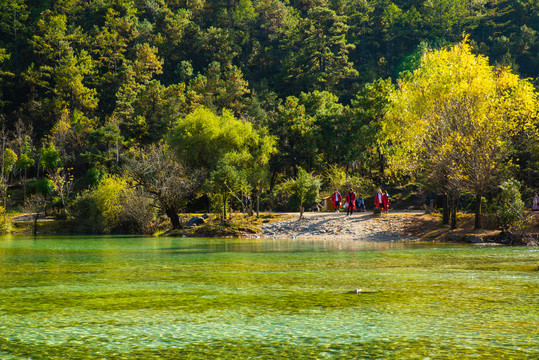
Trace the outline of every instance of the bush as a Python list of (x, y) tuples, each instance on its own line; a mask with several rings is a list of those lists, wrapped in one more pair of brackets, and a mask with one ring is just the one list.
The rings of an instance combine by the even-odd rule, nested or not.
[(138, 190), (129, 187), (126, 179), (120, 177), (110, 176), (104, 178), (96, 187), (83, 192), (78, 196), (73, 205), (72, 210), (79, 223), (93, 232), (106, 233), (123, 233), (121, 232), (148, 233), (151, 231), (151, 223), (154, 218), (154, 214), (151, 208), (149, 198), (145, 194)]
[(87, 170), (84, 178), (84, 182), (89, 186), (97, 186), (99, 183), (103, 178), (105, 173), (101, 170), (99, 168), (93, 167)]
[(48, 196), (53, 194), (54, 188), (52, 181), (47, 178), (42, 178), (40, 179), (33, 179), (28, 182), (28, 188), (30, 192), (31, 193), (40, 194), (44, 196)]
[(1, 206), (0, 207), (0, 234), (6, 234), (11, 232), (12, 228), (11, 221), (6, 217), (5, 208)]
[(498, 223), (504, 232), (506, 231), (518, 233), (523, 233), (525, 229), (529, 226), (529, 222), (530, 218), (526, 215), (526, 208), (524, 203), (521, 198), (520, 187), (520, 183), (513, 179), (506, 181), (499, 186), (499, 193), (494, 200), (493, 208), (492, 209)]
[(304, 209), (316, 204), (319, 200), (319, 193), (321, 186), (321, 182), (320, 178), (310, 173), (299, 167), (298, 168), (298, 174), (295, 178), (289, 179), (279, 185), (276, 189), (276, 198), (280, 198), (283, 200), (287, 200), (289, 205), (295, 205), (296, 209), (299, 205), (300, 215), (300, 219), (303, 214)]

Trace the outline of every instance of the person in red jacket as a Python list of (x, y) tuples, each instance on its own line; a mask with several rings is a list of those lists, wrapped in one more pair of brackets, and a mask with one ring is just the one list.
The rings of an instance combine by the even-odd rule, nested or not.
[(383, 209), (384, 212), (388, 213), (389, 207), (389, 196), (387, 192), (388, 191), (384, 191), (382, 195), (382, 199)]
[(383, 203), (382, 196), (383, 195), (381, 190), (379, 189), (377, 193), (374, 198), (375, 203), (375, 207), (378, 209), (383, 207)]
[(340, 193), (339, 193), (337, 189), (334, 190), (336, 191), (332, 194), (332, 198), (334, 205), (334, 212), (338, 212), (342, 201), (342, 197)]
[(352, 215), (355, 208), (356, 193), (352, 190), (354, 189), (350, 189), (347, 194), (346, 196), (346, 200), (348, 204), (347, 213), (347, 215)]

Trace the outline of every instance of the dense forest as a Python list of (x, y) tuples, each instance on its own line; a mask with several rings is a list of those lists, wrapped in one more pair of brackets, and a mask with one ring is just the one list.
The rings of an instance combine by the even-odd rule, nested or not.
[[(92, 231), (123, 231), (150, 232), (154, 216), (165, 215), (175, 228), (181, 226), (178, 211), (212, 209), (226, 214), (230, 203), (237, 207), (248, 194), (255, 205), (261, 198), (267, 208), (277, 209), (289, 206), (289, 195), (305, 184), (331, 189), (353, 186), (367, 193), (379, 185), (414, 183), (424, 189), (446, 194), (453, 209), (462, 193), (469, 192), (479, 199), (504, 193), (499, 184), (512, 184), (520, 189), (526, 202), (539, 188), (539, 151), (536, 88), (539, 84), (539, 2), (532, 0), (238, 0), (0, 0), (0, 112), (2, 143), (2, 194), (4, 208), (16, 205), (9, 190), (21, 186), (26, 209), (61, 208), (64, 216), (86, 219)], [(445, 73), (446, 69), (474, 63), (467, 71)], [(477, 78), (485, 87), (466, 87)], [(475, 164), (473, 173), (458, 164)], [(463, 156), (469, 150), (484, 157)], [(445, 57), (443, 64), (433, 59)], [(461, 94), (454, 98), (444, 94)]]

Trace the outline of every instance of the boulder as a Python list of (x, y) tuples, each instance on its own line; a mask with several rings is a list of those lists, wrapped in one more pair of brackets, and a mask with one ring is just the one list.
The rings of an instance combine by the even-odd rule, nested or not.
[(186, 227), (191, 227), (200, 225), (204, 223), (205, 221), (203, 217), (199, 217), (198, 216), (191, 218), (186, 225)]

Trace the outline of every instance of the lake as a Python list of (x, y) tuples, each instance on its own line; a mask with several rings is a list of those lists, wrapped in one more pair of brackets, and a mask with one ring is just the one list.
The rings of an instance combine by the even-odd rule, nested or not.
[[(539, 248), (480, 246), (426, 243), (249, 239), (154, 238), (117, 236), (44, 236), (34, 237), (9, 236), (0, 238), (0, 359), (270, 359), (286, 358), (309, 359), (539, 359)], [(345, 294), (354, 289), (365, 290), (359, 294)]]

